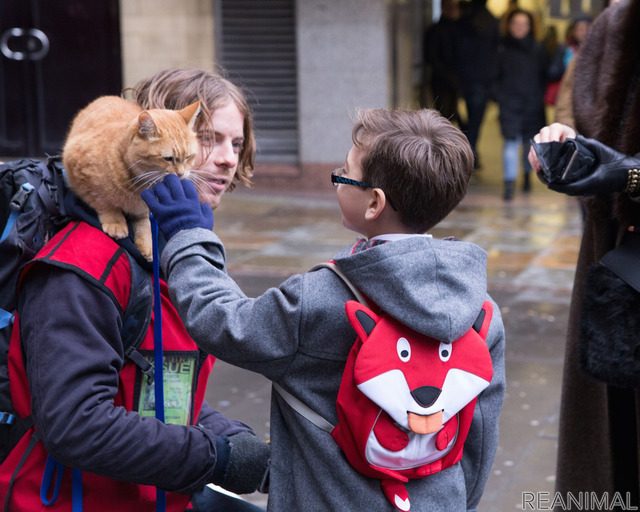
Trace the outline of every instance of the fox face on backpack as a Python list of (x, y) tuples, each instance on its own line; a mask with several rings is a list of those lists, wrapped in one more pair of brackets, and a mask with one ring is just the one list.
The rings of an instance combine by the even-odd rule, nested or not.
[(63, 169), (59, 158), (53, 157), (46, 162), (34, 159), (24, 159), (0, 164), (0, 229), (2, 233), (0, 237), (0, 313), (0, 463), (4, 460), (11, 449), (28, 427), (14, 412), (11, 401), (7, 363), (9, 342), (11, 337), (12, 320), (17, 304), (17, 286), (21, 267), (35, 256), (38, 252), (54, 234), (67, 224), (68, 220), (64, 210), (64, 197), (67, 187)]
[(452, 343), (444, 343), (416, 332), (384, 313), (379, 315), (359, 302), (350, 301), (346, 303), (347, 316), (358, 337), (350, 352), (339, 389), (337, 403), (338, 424), (331, 433), (353, 467), (366, 476), (379, 479), (385, 496), (399, 510), (410, 511), (409, 496), (403, 484), (410, 479), (422, 478), (454, 465), (461, 459), (464, 442), (470, 427), (477, 396), (489, 385), (493, 375), (491, 358), (485, 341), (492, 315), (492, 304), (486, 300), (474, 326), (464, 335)]

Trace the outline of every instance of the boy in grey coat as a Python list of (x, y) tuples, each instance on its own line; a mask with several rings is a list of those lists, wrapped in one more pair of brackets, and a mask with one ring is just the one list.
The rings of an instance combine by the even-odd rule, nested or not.
[[(332, 172), (344, 227), (367, 236), (333, 257), (338, 267), (360, 291), (386, 313), (418, 332), (450, 344), (469, 330), (488, 296), (486, 286), (486, 252), (476, 245), (458, 240), (437, 240), (425, 233), (439, 222), (463, 199), (473, 167), (473, 155), (464, 134), (434, 110), (409, 111), (380, 109), (358, 111), (353, 132), (353, 144), (343, 167)], [(212, 232), (213, 218), (210, 210), (200, 204), (193, 184), (171, 175), (143, 196), (168, 241), (161, 258), (172, 298), (191, 336), (204, 350), (229, 363), (263, 374), (335, 425), (337, 421), (336, 400), (345, 364), (356, 335), (345, 314), (345, 303), (354, 298), (340, 278), (327, 268), (293, 276), (256, 298), (248, 298), (225, 271), (225, 252), (221, 240)], [(268, 511), (394, 511), (380, 489), (380, 481), (363, 476), (351, 467), (332, 437), (290, 407), (280, 394), (273, 392), (271, 412), (271, 474)], [(440, 472), (406, 483), (412, 512), (471, 511), (477, 508), (495, 456), (498, 437), (498, 421), (504, 395), (504, 331), (499, 309), (495, 304), (486, 342), (493, 362), (493, 379), (479, 396), (461, 462)]]

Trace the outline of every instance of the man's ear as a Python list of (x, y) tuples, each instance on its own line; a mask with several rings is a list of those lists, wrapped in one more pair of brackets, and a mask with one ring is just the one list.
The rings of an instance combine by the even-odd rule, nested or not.
[(365, 213), (365, 220), (375, 220), (381, 214), (385, 207), (386, 203), (386, 197), (382, 189), (378, 188), (371, 189), (372, 195), (368, 204), (367, 209)]

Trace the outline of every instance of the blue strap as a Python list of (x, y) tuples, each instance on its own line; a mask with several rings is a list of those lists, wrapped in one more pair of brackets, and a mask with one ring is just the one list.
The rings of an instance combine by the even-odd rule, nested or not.
[(20, 213), (20, 212), (12, 210), (6, 224), (3, 232), (1, 236), (0, 237), (0, 243), (6, 239), (10, 232), (18, 217)]
[[(40, 492), (41, 500), (44, 505), (51, 505), (55, 503), (58, 497), (64, 474), (65, 466), (50, 455), (48, 455), (43, 476)], [(72, 468), (72, 512), (83, 512), (82, 470)], [(49, 496), (54, 477), (55, 474), (55, 482), (52, 495), (49, 500)]]
[[(48, 455), (41, 485), (40, 494), (41, 500), (44, 505), (52, 505), (57, 500), (64, 473), (65, 466), (50, 455)], [(51, 499), (48, 498), (54, 478), (55, 475), (55, 482)]]
[(13, 321), (13, 319), (14, 315), (8, 311), (4, 310), (5, 309), (0, 309), (0, 329), (2, 329), (10, 325)]
[(82, 471), (73, 467), (72, 472), (72, 512), (83, 512), (83, 500), (82, 477)]
[(8, 236), (12, 228), (23, 209), (28, 197), (35, 188), (34, 186), (27, 182), (20, 187), (11, 199), (9, 206), (11, 210), (11, 212), (1, 236), (0, 237), (0, 244)]
[[(151, 214), (150, 219), (152, 235), (153, 273), (154, 309), (154, 381), (155, 403), (155, 414), (157, 419), (163, 422), (165, 421), (164, 408), (163, 371), (162, 321), (159, 264), (158, 231), (157, 222)], [(156, 489), (156, 512), (164, 512), (166, 508), (166, 493), (160, 489)]]
[(1, 412), (0, 410), (0, 425), (3, 424), (10, 425), (14, 423), (16, 417), (15, 415), (8, 412)]

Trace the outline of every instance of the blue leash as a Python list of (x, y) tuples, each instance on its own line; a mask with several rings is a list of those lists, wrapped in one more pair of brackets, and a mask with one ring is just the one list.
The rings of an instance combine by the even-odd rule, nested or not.
[[(153, 273), (154, 313), (154, 378), (155, 408), (156, 418), (164, 423), (165, 419), (164, 409), (163, 362), (162, 326), (161, 297), (160, 288), (159, 265), (158, 228), (157, 222), (151, 214), (150, 219), (152, 235)], [(160, 489), (156, 489), (156, 512), (164, 512), (166, 508), (166, 493)]]

